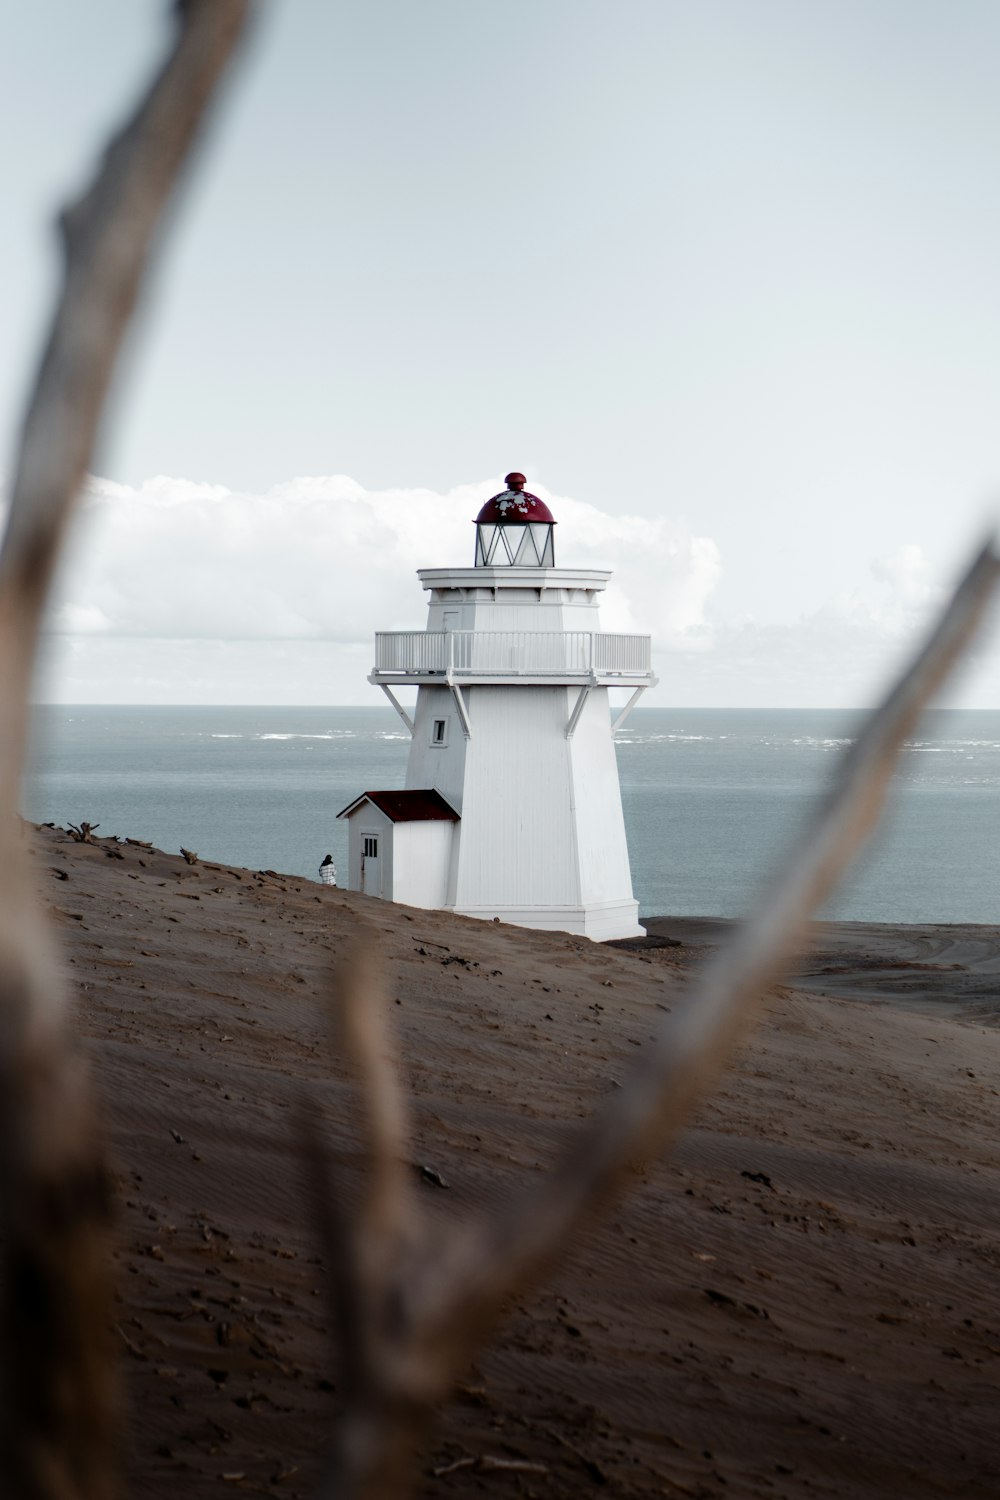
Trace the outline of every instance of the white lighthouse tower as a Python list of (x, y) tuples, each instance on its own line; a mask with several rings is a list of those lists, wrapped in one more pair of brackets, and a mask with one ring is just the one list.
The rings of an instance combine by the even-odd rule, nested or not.
[[(475, 565), (471, 568), (424, 568), (417, 573), (430, 598), (426, 631), (377, 634), (375, 667), (368, 679), (385, 691), (412, 734), (404, 791), (366, 791), (338, 815), (349, 819), (348, 887), (394, 900), (537, 928), (571, 931), (599, 940), (641, 935), (631, 880), (612, 735), (653, 678), (649, 636), (605, 634), (598, 629), (598, 603), (610, 572), (554, 567), (554, 519), (544, 502), (526, 491), (523, 474), (510, 473), (504, 490), (486, 502), (476, 520)], [(412, 718), (392, 691), (401, 684), (418, 686)], [(632, 688), (631, 698), (612, 720), (610, 688)]]

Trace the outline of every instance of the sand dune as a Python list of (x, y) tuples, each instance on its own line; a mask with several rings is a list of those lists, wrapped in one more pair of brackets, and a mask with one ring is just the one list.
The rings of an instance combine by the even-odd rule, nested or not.
[[(1000, 932), (991, 928), (849, 926), (821, 929), (799, 982), (776, 993), (765, 1018), (670, 1160), (636, 1164), (628, 1194), (577, 1246), (545, 1286), (516, 1300), (493, 1345), (476, 1360), (420, 1458), (426, 1495), (817, 1496), (994, 1495), (1000, 1481), (995, 1389), (1000, 1360), (1000, 1152), (997, 1145), (1000, 1044), (991, 1007), (1000, 984)], [(120, 1190), (119, 1323), (130, 1401), (127, 1466), (132, 1496), (201, 1498), (228, 1492), (307, 1497), (338, 1400), (321, 1265), (298, 1167), (292, 1117), (303, 1088), (321, 1099), (351, 1186), (357, 1166), (347, 1074), (328, 1044), (322, 1006), (331, 966), (349, 934), (366, 921), (386, 959), (414, 1116), (413, 1168), (430, 1208), (444, 1216), (474, 1212), (541, 1170), (574, 1122), (619, 1080), (721, 924), (663, 920), (650, 926), (682, 946), (633, 951), (378, 903), (300, 880), (184, 860), (140, 847), (77, 846), (61, 830), (30, 830), (108, 1116)], [(478, 1455), (525, 1459), (543, 1468), (533, 1473), (445, 1468)]]

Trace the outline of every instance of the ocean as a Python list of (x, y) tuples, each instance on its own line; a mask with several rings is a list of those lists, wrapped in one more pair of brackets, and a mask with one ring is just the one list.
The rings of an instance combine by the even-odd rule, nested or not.
[[(44, 706), (36, 710), (33, 753), (22, 810), (33, 821), (100, 824), (100, 833), (143, 838), (172, 853), (183, 846), (218, 862), (315, 878), (320, 861), (329, 851), (342, 875), (346, 870), (346, 827), (335, 815), (363, 789), (402, 786), (409, 736), (391, 708)], [(828, 710), (635, 709), (616, 742), (634, 890), (642, 915), (740, 916), (825, 789), (858, 720), (855, 714)], [(824, 915), (843, 920), (911, 922), (1000, 922), (1000, 712), (932, 711), (902, 756), (883, 829)]]

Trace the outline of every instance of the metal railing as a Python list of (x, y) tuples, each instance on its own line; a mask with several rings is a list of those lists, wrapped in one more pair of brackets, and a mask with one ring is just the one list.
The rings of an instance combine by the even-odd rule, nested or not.
[(377, 632), (375, 672), (401, 675), (508, 676), (633, 676), (651, 675), (651, 637), (574, 631), (554, 632), (456, 630), (444, 632)]

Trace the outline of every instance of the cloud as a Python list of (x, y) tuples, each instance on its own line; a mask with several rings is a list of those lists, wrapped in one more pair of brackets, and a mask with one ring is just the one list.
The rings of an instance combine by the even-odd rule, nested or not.
[[(39, 696), (56, 701), (359, 703), (378, 701), (367, 680), (375, 631), (424, 627), (427, 601), (414, 572), (421, 566), (471, 566), (474, 541), (472, 518), (500, 481), (487, 479), (441, 492), (424, 489), (368, 490), (347, 475), (296, 478), (259, 495), (163, 476), (133, 487), (98, 478), (88, 482), (75, 541), (55, 587)], [(535, 485), (557, 518), (556, 562), (613, 572), (600, 612), (604, 630), (652, 634), (660, 685), (647, 702), (687, 704), (856, 706), (871, 698), (943, 592), (920, 545), (910, 542), (873, 561), (859, 555), (857, 577), (796, 619), (728, 618), (719, 600), (723, 563), (718, 545), (670, 518), (618, 515)], [(994, 702), (996, 686), (981, 672), (976, 697)]]
[[(370, 642), (376, 629), (421, 628), (426, 616), (426, 598), (414, 574), (419, 566), (472, 564), (474, 538), (472, 519), (498, 482), (488, 480), (439, 493), (422, 489), (369, 491), (346, 475), (296, 478), (261, 494), (241, 493), (219, 486), (157, 476), (135, 488), (103, 479), (88, 481), (77, 543), (59, 578), (47, 626), (51, 632), (169, 639)], [(538, 489), (557, 515), (557, 556), (559, 563), (615, 570), (601, 618), (604, 629), (648, 632), (677, 645), (704, 629), (704, 612), (722, 567), (716, 543), (668, 520), (609, 515), (596, 507)]]
[(601, 609), (602, 629), (652, 634), (658, 643), (680, 649), (701, 649), (708, 638), (706, 610), (722, 572), (721, 552), (712, 538), (693, 536), (687, 528), (670, 519), (607, 514), (584, 502), (543, 494), (557, 518), (557, 559), (583, 566), (614, 570)]
[(873, 559), (870, 570), (874, 578), (888, 589), (894, 610), (898, 613), (910, 613), (923, 610), (928, 606), (941, 600), (945, 594), (943, 588), (931, 578), (928, 560), (922, 548), (914, 543), (908, 543), (888, 557)]
[[(792, 619), (762, 622), (750, 617), (713, 621), (706, 652), (697, 658), (653, 650), (661, 683), (659, 700), (697, 706), (824, 707), (860, 708), (876, 699), (906, 662), (949, 589), (932, 576), (926, 555), (917, 544), (906, 544), (886, 557), (859, 563), (859, 581)], [(982, 634), (947, 691), (949, 699), (987, 706), (996, 703), (997, 629)]]
[(874, 593), (862, 586), (840, 592), (820, 606), (807, 620), (819, 629), (828, 628), (831, 634), (839, 630), (854, 638), (855, 646), (862, 641), (888, 644), (910, 640), (938, 604), (944, 600), (947, 591), (941, 582), (931, 578), (929, 563), (923, 550), (918, 544), (908, 543), (890, 555), (873, 559), (869, 565), (869, 573), (878, 586)]
[(55, 633), (70, 635), (93, 635), (107, 632), (112, 625), (105, 611), (93, 604), (78, 604), (66, 601), (49, 611), (49, 630)]

